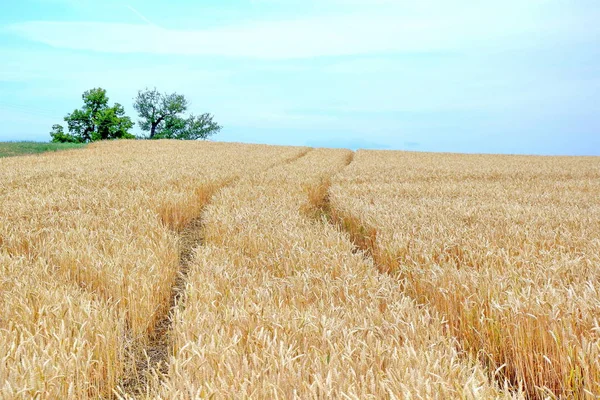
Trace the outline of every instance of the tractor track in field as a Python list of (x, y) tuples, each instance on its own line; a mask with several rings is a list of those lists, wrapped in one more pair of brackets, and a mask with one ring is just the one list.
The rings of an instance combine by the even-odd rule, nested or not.
[[(169, 357), (171, 353), (171, 335), (174, 312), (180, 303), (185, 301), (185, 291), (189, 268), (193, 258), (194, 250), (204, 243), (203, 231), (204, 227), (202, 214), (204, 210), (211, 202), (213, 197), (221, 190), (238, 182), (242, 178), (238, 176), (214, 187), (202, 208), (199, 215), (189, 221), (178, 233), (180, 241), (179, 250), (179, 268), (174, 284), (171, 289), (168, 311), (158, 319), (151, 334), (143, 343), (132, 340), (125, 350), (130, 365), (127, 369), (127, 375), (122, 378), (114, 392), (115, 396), (120, 399), (134, 399), (144, 395), (149, 396), (149, 384), (154, 375), (162, 379), (167, 376)], [(280, 166), (291, 164), (304, 157), (313, 149), (307, 147), (294, 156), (275, 163), (264, 170), (267, 171)]]
[[(373, 229), (365, 229), (365, 231), (359, 234), (349, 227), (349, 222), (342, 217), (339, 212), (332, 207), (330, 195), (331, 182), (332, 176), (328, 176), (316, 184), (308, 188), (309, 208), (305, 214), (317, 220), (325, 220), (330, 224), (336, 227), (341, 231), (346, 233), (350, 236), (350, 240), (353, 245), (353, 253), (362, 253), (366, 258), (370, 258), (380, 271), (385, 270), (378, 262), (375, 252), (375, 247), (376, 231)], [(348, 157), (343, 168), (340, 171), (349, 166), (354, 160), (355, 152), (351, 152)]]
[[(353, 246), (353, 253), (360, 254), (366, 259), (372, 262), (379, 272), (391, 275), (397, 278), (400, 284), (400, 289), (420, 305), (428, 307), (426, 303), (411, 294), (406, 285), (410, 284), (410, 277), (405, 276), (398, 272), (391, 259), (382, 254), (377, 245), (377, 231), (375, 227), (365, 225), (359, 218), (336, 209), (332, 204), (330, 194), (332, 183), (330, 176), (309, 188), (309, 212), (304, 214), (316, 220), (325, 221), (348, 235)], [(491, 381), (495, 381), (499, 388), (504, 387), (507, 382), (503, 381), (497, 375), (488, 372)], [(508, 391), (515, 394), (519, 393), (519, 382), (509, 382)], [(462, 356), (469, 357), (462, 348), (460, 340), (456, 339), (457, 352)], [(348, 167), (354, 160), (354, 151), (349, 158), (344, 168)]]
[(315, 149), (313, 148), (307, 148), (302, 150), (297, 154), (282, 161), (273, 164), (262, 172), (266, 172), (275, 168), (278, 167), (291, 164), (299, 160), (304, 157), (309, 153)]
[[(171, 289), (168, 312), (161, 316), (156, 323), (152, 332), (143, 344), (134, 342), (127, 351), (132, 364), (128, 373), (121, 381), (116, 392), (117, 398), (129, 399), (148, 394), (150, 380), (153, 375), (166, 376), (168, 369), (168, 363), (171, 352), (171, 335), (174, 311), (180, 302), (184, 300), (185, 290), (190, 264), (193, 258), (194, 249), (203, 244), (203, 222), (202, 213), (188, 222), (178, 234), (180, 240), (179, 251), (179, 267), (174, 284)], [(224, 187), (234, 182), (235, 180), (216, 189), (211, 197)], [(203, 208), (210, 204), (210, 199)]]

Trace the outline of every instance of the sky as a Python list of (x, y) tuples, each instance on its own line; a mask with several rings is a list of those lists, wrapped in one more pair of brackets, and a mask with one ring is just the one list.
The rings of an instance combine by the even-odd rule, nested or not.
[(137, 120), (132, 104), (137, 91), (147, 87), (186, 95), (193, 113), (210, 112), (224, 128), (214, 140), (291, 145), (478, 153), (504, 153), (570, 155), (600, 155), (600, 8), (599, 0), (416, 0), (182, 0), (169, 2), (153, 0), (0, 0), (0, 140), (48, 140), (52, 124), (63, 122), (64, 115), (81, 106), (81, 93), (95, 87), (105, 88), (111, 101), (121, 103), (133, 120)]

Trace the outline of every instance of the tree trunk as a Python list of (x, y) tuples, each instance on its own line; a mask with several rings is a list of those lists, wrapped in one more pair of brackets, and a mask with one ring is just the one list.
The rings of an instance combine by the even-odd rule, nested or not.
[(91, 133), (95, 132), (94, 131), (94, 128), (86, 127), (82, 136), (83, 140), (87, 143), (92, 141), (92, 137)]
[(156, 133), (156, 130), (159, 124), (163, 121), (164, 117), (165, 116), (160, 116), (156, 121), (151, 124), (150, 136), (148, 137), (151, 139), (153, 139)]

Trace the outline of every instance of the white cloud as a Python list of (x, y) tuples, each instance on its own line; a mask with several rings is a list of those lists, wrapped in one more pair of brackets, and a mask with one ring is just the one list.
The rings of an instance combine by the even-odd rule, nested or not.
[(115, 53), (135, 53), (193, 55), (210, 55), (275, 59), (372, 54), (408, 51), (431, 51), (482, 48), (492, 45), (497, 48), (508, 42), (512, 44), (515, 38), (526, 38), (528, 34), (543, 32), (557, 28), (564, 29), (565, 24), (557, 13), (541, 18), (535, 5), (520, 5), (488, 7), (463, 5), (455, 8), (443, 6), (438, 2), (426, 2), (420, 7), (408, 7), (404, 5), (373, 7), (371, 12), (342, 14), (329, 17), (316, 17), (279, 21), (270, 21), (243, 23), (234, 26), (188, 31), (165, 29), (150, 25), (91, 22), (34, 21), (9, 25), (9, 30), (31, 40), (59, 48)]
[(375, 24), (364, 21), (360, 18), (353, 16), (339, 19), (332, 24), (324, 19), (319, 19), (285, 22), (270, 22), (237, 27), (212, 29), (201, 31), (180, 31), (163, 29), (146, 25), (84, 22), (29, 22), (13, 25), (10, 29), (26, 38), (60, 48), (119, 53), (139, 53), (197, 55), (211, 55), (268, 58), (291, 58), (369, 53), (390, 51), (400, 48), (416, 48), (407, 40), (397, 39), (421, 35), (428, 28), (414, 23), (398, 25), (392, 19), (380, 20)]

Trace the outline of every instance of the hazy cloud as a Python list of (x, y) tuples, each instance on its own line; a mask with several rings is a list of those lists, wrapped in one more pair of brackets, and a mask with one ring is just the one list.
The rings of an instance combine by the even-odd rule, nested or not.
[[(32, 21), (10, 25), (8, 30), (25, 38), (59, 48), (102, 52), (195, 55), (212, 55), (236, 57), (277, 58), (299, 58), (399, 52), (464, 50), (477, 48), (483, 50), (493, 44), (496, 50), (505, 45), (513, 46), (512, 39), (528, 40), (528, 35), (567, 29), (569, 20), (553, 14), (542, 19), (538, 18), (534, 6), (502, 7), (458, 7), (446, 14), (440, 14), (439, 8), (408, 9), (396, 5), (394, 8), (382, 7), (366, 12), (273, 21), (244, 22), (231, 26), (186, 31), (162, 28), (148, 24), (143, 25), (118, 23), (93, 22)], [(145, 16), (132, 9), (135, 14), (149, 22)]]

